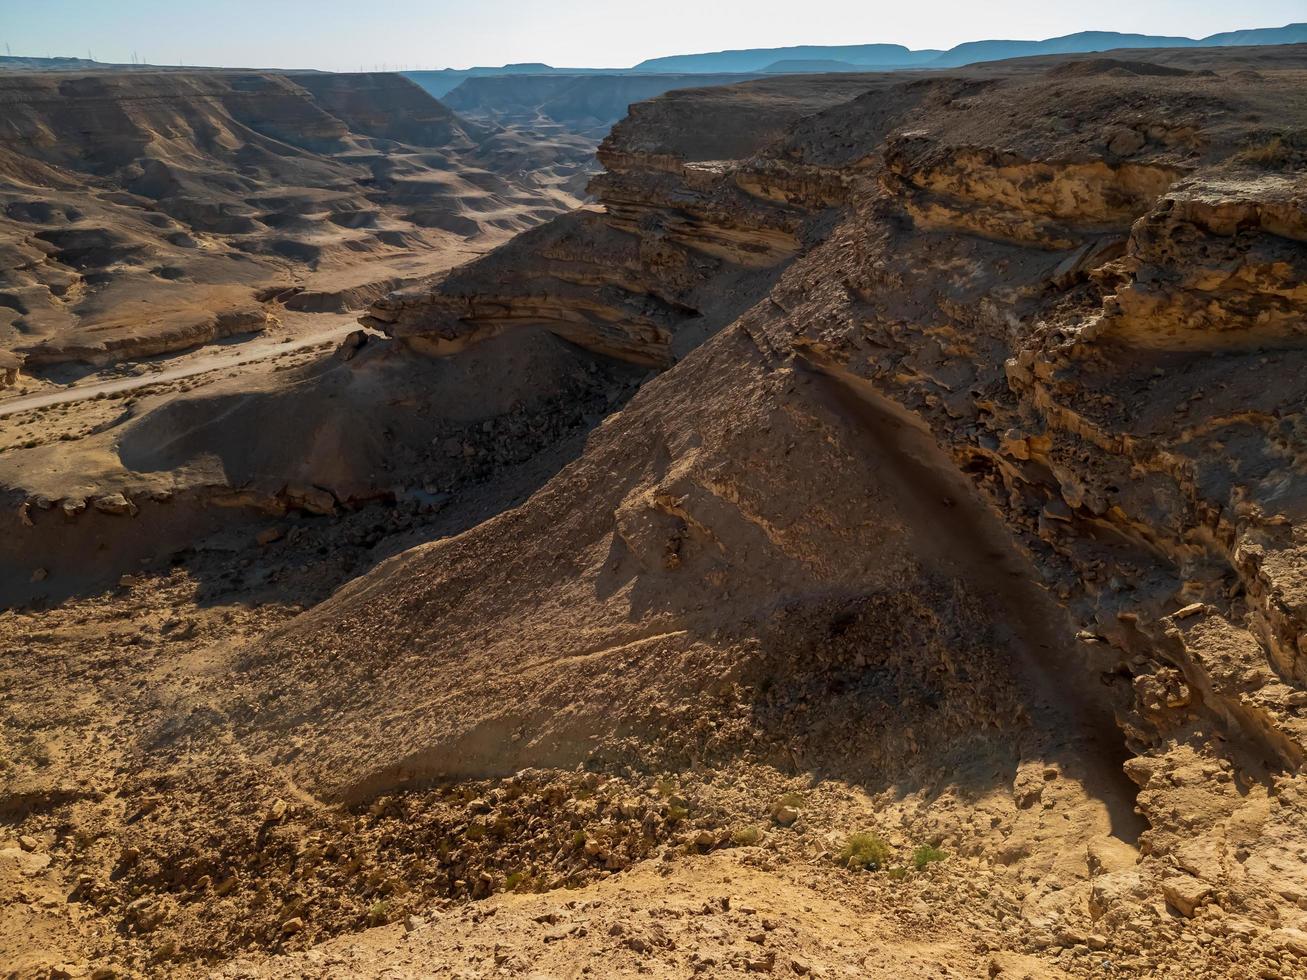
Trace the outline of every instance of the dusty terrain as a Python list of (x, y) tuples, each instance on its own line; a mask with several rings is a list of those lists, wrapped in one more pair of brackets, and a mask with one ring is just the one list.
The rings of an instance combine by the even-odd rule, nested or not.
[(0, 154), (0, 347), (35, 369), (72, 361), (103, 366), (275, 328), (282, 313), (356, 311), (395, 287), (444, 270), (577, 203), (567, 186), (570, 171), (588, 162), (588, 150), (466, 122), (400, 76), (213, 72), (105, 72), (0, 74), (3, 144)]
[(208, 361), (0, 417), (0, 478), (7, 517), (0, 617), (0, 960), (15, 976), (446, 976), (1297, 977), (1307, 968), (1307, 671), (1303, 657), (1303, 343), (1307, 311), (1307, 49), (1284, 47), (1044, 58), (927, 75), (796, 77), (670, 93), (636, 106), (602, 143), (593, 199), (441, 277), (373, 302), (358, 333), (235, 369)]

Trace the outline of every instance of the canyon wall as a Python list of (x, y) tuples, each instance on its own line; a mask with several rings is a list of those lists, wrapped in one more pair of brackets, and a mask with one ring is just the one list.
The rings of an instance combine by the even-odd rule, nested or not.
[[(520, 513), (377, 570), (250, 661), (304, 672), (367, 624), (369, 650), (384, 658), (391, 637), (412, 656), (413, 637), (383, 604), (414, 610), (495, 554), (503, 537), (538, 543), (514, 558), (516, 589), (561, 560), (585, 583), (561, 606), (530, 614), (536, 636), (595, 630), (593, 649), (635, 651), (641, 664), (735, 662), (742, 638), (766, 635), (767, 609), (877, 585), (860, 549), (873, 546), (857, 516), (836, 534), (829, 515), (858, 515), (864, 483), (848, 426), (923, 426), (1030, 561), (1040, 587), (1067, 609), (1071, 625), (1040, 655), (1073, 697), (1110, 706), (1146, 829), (1140, 866), (1099, 881), (1091, 863), (1081, 893), (1089, 919), (1125, 924), (1154, 887), (1186, 916), (1205, 903), (1273, 925), (1300, 925), (1307, 865), (1288, 852), (1305, 841), (1300, 767), (1307, 744), (1303, 598), (1302, 326), (1306, 312), (1303, 146), (1290, 94), (1306, 77), (1301, 59), (1250, 74), (1245, 53), (1204, 54), (1201, 67), (1152, 72), (1113, 60), (975, 71), (954, 77), (878, 78), (823, 104), (806, 87), (751, 87), (674, 94), (637, 107), (602, 146), (597, 208), (545, 226), (422, 295), (380, 302), (366, 321), (419, 350), (445, 356), (521, 323), (542, 324), (573, 342), (615, 357), (671, 368), (603, 427), (585, 455)], [(518, 709), (510, 675), (486, 704), (468, 692), (402, 733), (351, 712), (351, 724), (387, 730), (366, 777), (340, 769), (314, 694), (289, 698), (314, 749), (295, 764), (314, 785), (345, 796), (457, 769), (564, 761), (617, 734), (611, 721), (575, 708), (564, 721)], [(424, 610), (424, 636), (466, 635), (461, 653), (429, 651), (435, 665), (495, 649), (501, 667), (515, 655), (495, 639), (524, 613), (501, 582), (476, 601), (475, 620), (457, 602)], [(579, 702), (564, 646), (530, 661), (533, 686)], [(765, 287), (714, 318), (697, 297), (730, 291), (725, 271), (759, 270)], [(677, 345), (699, 325), (709, 334), (727, 317), (734, 322), (689, 355)], [(645, 673), (644, 682), (676, 703), (680, 682)], [(1042, 917), (1032, 896), (1029, 921), (1049, 928), (1061, 912)], [(1073, 663), (1089, 666), (1094, 681), (1073, 680)], [(514, 731), (511, 745), (485, 735)]]

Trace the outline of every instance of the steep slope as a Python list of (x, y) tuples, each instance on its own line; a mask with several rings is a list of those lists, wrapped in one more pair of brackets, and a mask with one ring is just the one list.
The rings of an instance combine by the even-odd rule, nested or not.
[[(1036, 888), (1023, 914), (1036, 931), (1086, 923), (1129, 931), (1153, 896), (1188, 916), (1204, 904), (1267, 926), (1303, 925), (1296, 903), (1307, 869), (1282, 843), (1301, 840), (1302, 672), (1295, 607), (1300, 489), (1292, 441), (1302, 314), (1303, 194), (1297, 164), (1265, 155), (1266, 138), (1305, 119), (1302, 62), (1249, 83), (1238, 75), (1132, 75), (1129, 104), (1113, 74), (1006, 74), (888, 83), (801, 120), (761, 155), (719, 168), (759, 202), (800, 200), (797, 190), (840, 180), (846, 194), (824, 240), (789, 266), (764, 301), (644, 390), (592, 438), (586, 454), (521, 508), (460, 537), (398, 557), (246, 655), (241, 689), (257, 699), (271, 671), (293, 681), (262, 702), (245, 738), (264, 752), (294, 740), (296, 782), (332, 799), (362, 799), (416, 781), (658, 757), (651, 745), (698, 760), (732, 749), (737, 724), (758, 752), (776, 751), (765, 723), (777, 706), (822, 705), (830, 724), (858, 726), (831, 691), (804, 688), (814, 632), (861, 628), (889, 596), (915, 596), (925, 607), (888, 620), (938, 622), (951, 639), (905, 641), (1018, 685), (990, 695), (1037, 705), (1024, 751), (1038, 758), (1078, 732), (1078, 779), (1110, 821), (1069, 830), (1072, 841), (1115, 830), (1122, 757), (1147, 822), (1139, 866), (1097, 882), (1092, 861), (1068, 882)], [(717, 156), (710, 102), (701, 155), (655, 101), (606, 145), (607, 159), (659, 161), (656, 173), (691, 174), (695, 155)], [(900, 763), (949, 754), (949, 719), (996, 720), (1003, 710), (899, 688), (885, 699), (902, 713), (924, 695), (941, 711), (926, 740), (898, 746)], [(857, 633), (870, 674), (898, 670), (896, 655), (878, 646), (887, 623)], [(1020, 625), (1046, 587), (1072, 614), (1034, 614), (1045, 634), (1035, 639)], [(993, 512), (1038, 570), (1039, 584), (999, 546)], [(1102, 696), (1121, 724), (1115, 750), (1091, 719)], [(914, 781), (870, 751), (880, 785)], [(790, 722), (779, 744), (811, 746), (817, 733)], [(967, 473), (986, 505), (963, 502), (956, 474)], [(1072, 680), (1077, 658), (1092, 664), (1103, 684)], [(646, 239), (610, 197), (607, 219)], [(906, 434), (925, 423), (942, 453)], [(1249, 387), (1273, 363), (1283, 383)], [(985, 608), (992, 636), (960, 610)], [(769, 166), (792, 182), (759, 185)], [(725, 682), (724, 706), (700, 693)], [(995, 647), (961, 653), (964, 636)], [(714, 255), (713, 236), (687, 246)]]

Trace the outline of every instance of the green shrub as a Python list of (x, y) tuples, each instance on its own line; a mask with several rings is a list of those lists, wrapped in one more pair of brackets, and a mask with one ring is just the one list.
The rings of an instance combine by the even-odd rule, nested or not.
[(838, 858), (840, 864), (852, 869), (879, 870), (887, 865), (891, 852), (889, 846), (877, 835), (867, 832), (861, 832), (850, 835), (840, 852)]
[(931, 845), (922, 845), (914, 850), (912, 860), (915, 867), (918, 871), (922, 870), (930, 863), (943, 861), (948, 857), (947, 853)]
[(732, 842), (738, 846), (754, 846), (760, 843), (763, 838), (763, 834), (761, 830), (754, 826), (749, 826), (735, 829), (731, 835)]

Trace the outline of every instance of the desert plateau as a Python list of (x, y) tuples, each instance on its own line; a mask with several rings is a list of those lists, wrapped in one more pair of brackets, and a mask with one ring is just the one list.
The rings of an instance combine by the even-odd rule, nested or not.
[[(1307, 970), (1307, 28), (1111, 34), (931, 45), (802, 43), (797, 24), (768, 47), (666, 55), (651, 38), (631, 68), (306, 68), (330, 33), (355, 53), (369, 35), (333, 0), (281, 68), (195, 67), (9, 54), (0, 63), (0, 976), (21, 980), (356, 978), (1121, 978), (1295, 980)], [(422, 14), (448, 34), (391, 26), (397, 51), (454, 43), (471, 9), (437, 2)], [(58, 1), (64, 53), (111, 46), (92, 4)], [(554, 40), (543, 6), (512, 3), (542, 53)], [(220, 17), (211, 31), (244, 45), (249, 23)]]

